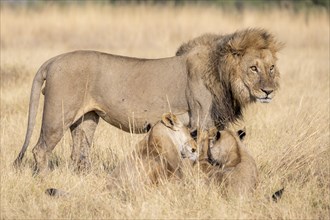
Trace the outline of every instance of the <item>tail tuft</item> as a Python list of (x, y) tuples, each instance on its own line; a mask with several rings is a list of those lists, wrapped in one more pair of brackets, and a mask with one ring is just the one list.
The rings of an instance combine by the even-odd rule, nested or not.
[(46, 189), (45, 193), (50, 196), (55, 197), (65, 196), (69, 193), (53, 188), (50, 188)]
[(280, 200), (284, 191), (284, 188), (283, 188), (277, 191), (272, 195), (272, 199), (274, 202), (278, 202), (279, 200), (279, 198)]

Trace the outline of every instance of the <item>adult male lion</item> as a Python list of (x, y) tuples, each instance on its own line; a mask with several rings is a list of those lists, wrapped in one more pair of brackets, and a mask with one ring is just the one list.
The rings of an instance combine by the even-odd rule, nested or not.
[(47, 166), (48, 156), (62, 137), (64, 132), (70, 127), (73, 139), (73, 145), (72, 158), (75, 162), (88, 165), (87, 153), (100, 117), (109, 123), (125, 131), (143, 131), (148, 124), (153, 125), (163, 113), (167, 112), (168, 98), (173, 113), (183, 113), (184, 122), (193, 130), (200, 126), (205, 129), (215, 125), (219, 128), (224, 128), (228, 122), (234, 121), (240, 117), (242, 108), (253, 101), (270, 102), (278, 86), (279, 72), (276, 65), (276, 53), (280, 48), (279, 43), (267, 31), (260, 29), (246, 29), (232, 34), (220, 36), (214, 35), (206, 35), (191, 41), (181, 47), (175, 57), (159, 59), (142, 59), (119, 56), (93, 51), (77, 51), (60, 55), (53, 58), (44, 63), (38, 71), (34, 79), (30, 98), (28, 128), (24, 144), (14, 164), (20, 164), (29, 143), (35, 122), (40, 94), (44, 81), (47, 81), (44, 90), (45, 97), (42, 126), (39, 139), (33, 151), (38, 170), (46, 170)]

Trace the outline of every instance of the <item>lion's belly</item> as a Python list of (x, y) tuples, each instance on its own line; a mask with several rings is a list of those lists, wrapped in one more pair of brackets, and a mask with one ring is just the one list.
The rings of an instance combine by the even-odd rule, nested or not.
[(152, 125), (159, 121), (163, 114), (171, 111), (175, 114), (182, 114), (188, 112), (188, 106), (185, 93), (187, 77), (181, 64), (174, 65), (164, 65), (161, 60), (157, 61), (146, 61), (136, 64), (131, 67), (129, 63), (124, 66), (117, 62), (110, 60), (109, 65), (96, 75), (91, 81), (91, 96), (100, 107), (100, 115), (104, 120), (113, 125), (126, 131), (131, 131), (140, 132), (144, 130), (148, 124)]
[[(148, 126), (152, 126), (158, 122), (161, 118), (163, 114), (170, 111), (168, 107), (164, 105), (165, 106), (159, 105), (154, 105), (149, 107), (145, 106), (142, 109), (141, 106), (135, 108), (128, 105), (128, 104), (123, 103), (121, 104), (111, 105), (111, 104), (107, 106), (100, 109), (100, 111), (96, 111), (100, 116), (104, 120), (110, 124), (118, 128), (128, 132), (141, 133), (147, 131)], [(173, 113), (178, 115), (184, 122), (185, 124), (189, 124), (189, 117), (187, 112), (187, 108), (183, 106), (177, 107), (170, 109)]]
[(168, 112), (172, 112), (175, 114), (180, 114), (187, 113), (188, 109), (187, 103), (184, 98), (179, 96), (175, 97), (176, 100), (172, 101), (169, 105), (166, 97), (154, 97), (147, 94), (142, 98), (137, 94), (132, 94), (129, 96), (123, 92), (119, 94), (115, 97), (110, 98), (105, 98), (103, 102), (103, 107), (102, 109), (105, 114), (101, 115), (104, 120), (113, 125), (126, 131), (131, 131), (140, 132), (144, 131), (146, 127), (154, 125), (157, 121), (161, 120), (162, 115)]

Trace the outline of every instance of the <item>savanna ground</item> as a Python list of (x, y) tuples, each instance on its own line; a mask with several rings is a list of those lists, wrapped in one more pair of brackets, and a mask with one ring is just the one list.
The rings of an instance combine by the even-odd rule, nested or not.
[[(282, 218), (291, 219), (330, 219), (330, 202), (329, 97), (329, 14), (323, 10), (293, 12), (276, 9), (270, 9), (266, 11), (246, 10), (241, 13), (210, 6), (117, 6), (93, 5), (60, 7), (51, 5), (34, 8), (12, 8), (2, 4), (1, 9), (1, 164), (1, 219), (22, 219), (67, 218), (82, 219), (89, 218), (180, 219), (184, 218), (203, 219), (207, 218), (254, 219)], [(37, 123), (30, 146), (25, 157), (21, 171), (14, 171), (12, 164), (20, 149), (25, 137), (30, 89), (33, 77), (40, 65), (49, 58), (64, 52), (80, 49), (90, 49), (130, 56), (152, 58), (172, 56), (181, 43), (206, 32), (221, 33), (229, 33), (244, 27), (263, 27), (274, 33), (287, 46), (280, 52), (278, 65), (281, 71), (281, 89), (270, 104), (253, 104), (244, 111), (244, 120), (233, 127), (246, 127), (247, 133), (246, 144), (256, 161), (260, 174), (260, 182), (254, 195), (248, 199), (233, 198), (225, 199), (214, 185), (206, 186), (193, 173), (181, 182), (174, 183), (170, 182), (158, 187), (147, 187), (142, 190), (110, 193), (104, 189), (108, 172), (133, 149), (134, 145), (142, 136), (125, 133), (102, 122), (97, 129), (91, 153), (93, 170), (88, 174), (80, 175), (74, 173), (70, 164), (71, 138), (69, 132), (57, 146), (52, 159), (56, 167), (46, 179), (32, 177), (33, 157), (31, 151), (38, 138), (40, 128), (41, 114), (37, 116)], [(70, 191), (70, 196), (62, 198), (51, 198), (44, 193), (45, 188), (56, 187)], [(285, 192), (280, 202), (276, 203), (269, 200), (271, 193), (285, 186)]]

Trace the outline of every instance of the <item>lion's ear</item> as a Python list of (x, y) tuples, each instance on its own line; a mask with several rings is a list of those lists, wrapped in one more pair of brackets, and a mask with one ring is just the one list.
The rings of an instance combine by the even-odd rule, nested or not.
[(237, 131), (238, 137), (241, 139), (239, 140), (243, 140), (246, 135), (245, 128)]
[(164, 115), (163, 113), (162, 119), (162, 123), (166, 126), (172, 129), (173, 130), (178, 130), (182, 125), (181, 121), (177, 119), (177, 118), (174, 114), (170, 113), (165, 113)]
[(221, 132), (219, 131), (217, 131), (215, 138), (216, 142), (217, 141), (221, 138)]
[(190, 131), (190, 135), (194, 140), (198, 140), (197, 139), (198, 132), (196, 128), (195, 131), (194, 129), (191, 133)]

